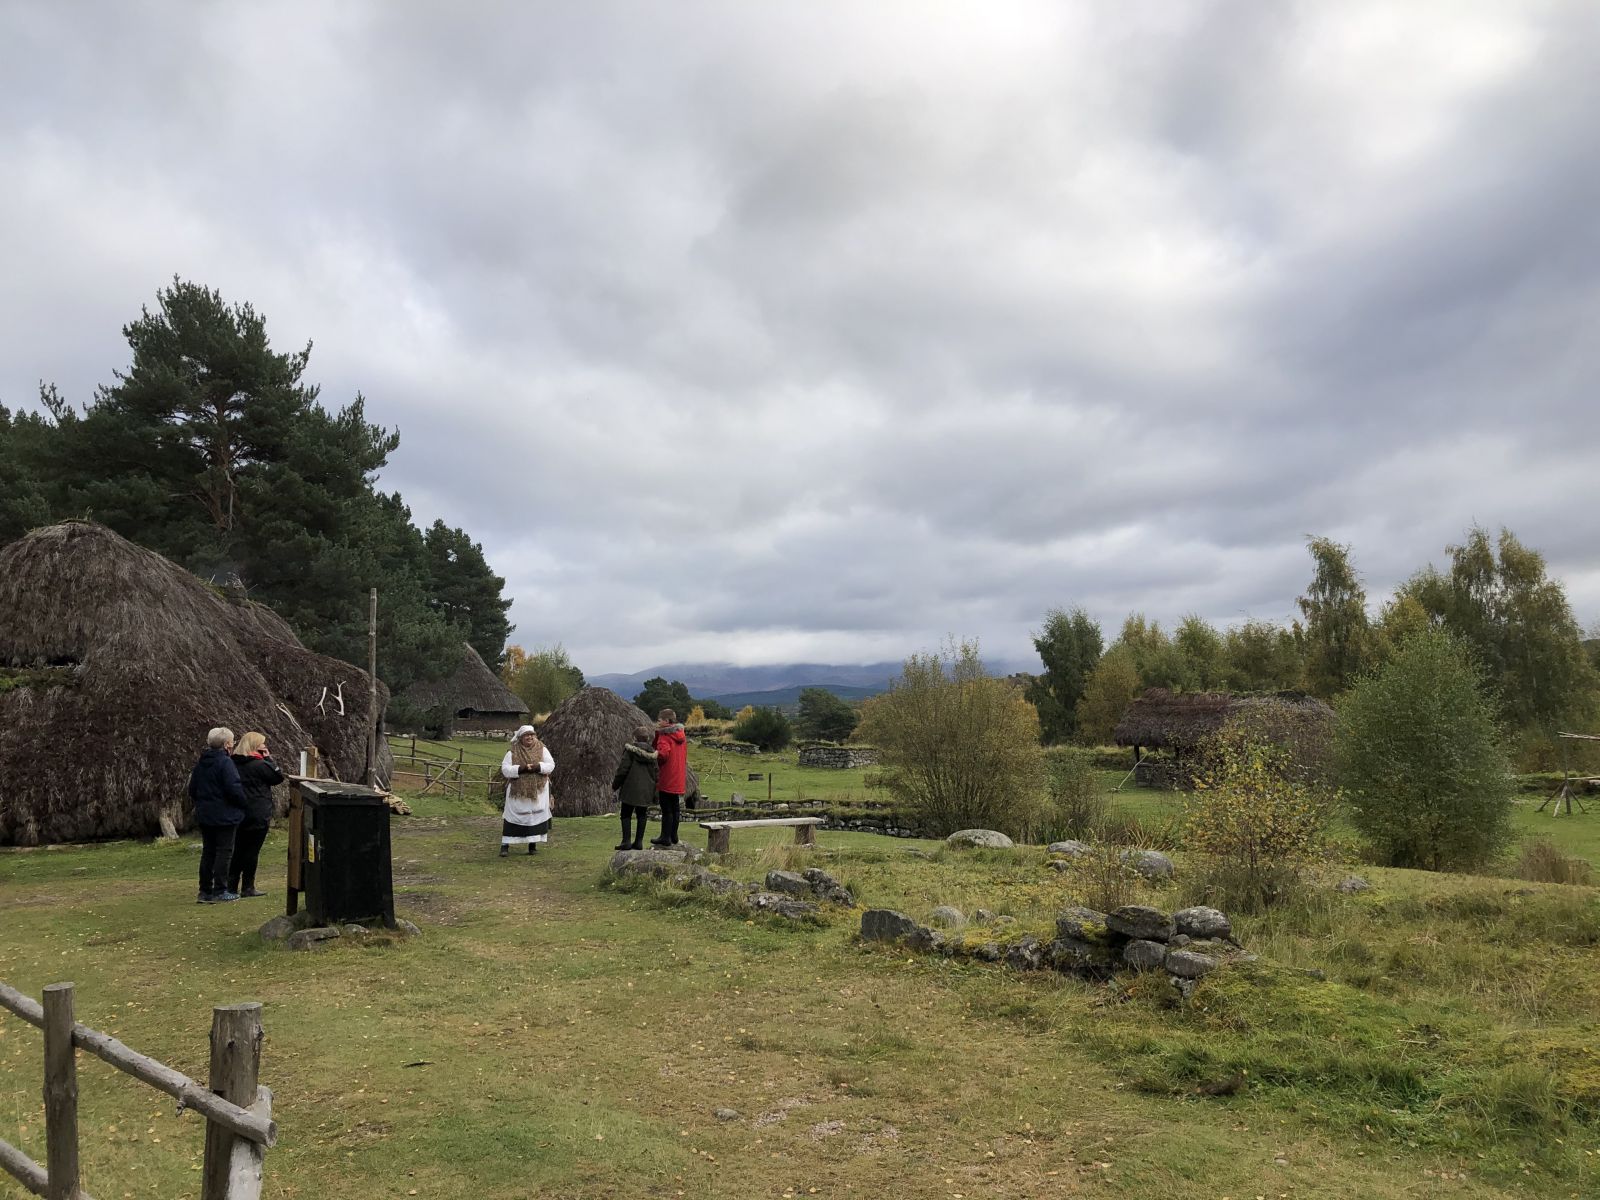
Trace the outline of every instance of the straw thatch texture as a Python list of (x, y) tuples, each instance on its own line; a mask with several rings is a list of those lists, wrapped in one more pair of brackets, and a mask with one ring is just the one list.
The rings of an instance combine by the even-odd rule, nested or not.
[(1152, 688), (1131, 703), (1113, 732), (1113, 741), (1119, 745), (1181, 750), (1193, 748), (1220, 729), (1238, 698), (1228, 693), (1175, 694), (1163, 688)]
[[(297, 765), (300, 751), (315, 746), (327, 772), (349, 780), (362, 778), (371, 710), (368, 675), (352, 665), (306, 650), (281, 618), (249, 600), (220, 593), (167, 560), (96, 524), (71, 522), (33, 531), (0, 551), (0, 845), (156, 835), (164, 815), (179, 829), (192, 823), (185, 784), (211, 726), (262, 731), (283, 766)], [(388, 698), (379, 686), (379, 712)]]
[(1249, 716), (1254, 726), (1274, 741), (1318, 736), (1332, 726), (1333, 710), (1322, 701), (1297, 691), (1243, 696), (1221, 693), (1175, 694), (1165, 689), (1150, 689), (1131, 703), (1113, 733), (1115, 744), (1183, 752), (1195, 749), (1222, 728), (1232, 717)]
[(554, 710), (541, 726), (539, 735), (550, 751), (557, 768), (551, 787), (554, 811), (557, 816), (580, 816), (604, 813), (614, 808), (614, 796), (610, 786), (616, 766), (633, 730), (640, 725), (653, 726), (655, 722), (644, 712), (607, 688), (583, 687)]
[(525, 722), (529, 712), (527, 705), (504, 685), (469, 643), (462, 642), (462, 659), (455, 671), (441, 679), (421, 681), (406, 689), (396, 697), (397, 702), (418, 713), (440, 713), (443, 732), (448, 737), (458, 722), (487, 726), (504, 726), (508, 731)]

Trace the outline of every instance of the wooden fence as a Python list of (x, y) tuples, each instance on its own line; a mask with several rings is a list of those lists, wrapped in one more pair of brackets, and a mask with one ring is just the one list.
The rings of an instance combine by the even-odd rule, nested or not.
[(460, 747), (431, 746), (420, 742), (414, 735), (406, 738), (390, 737), (389, 743), (395, 764), (390, 786), (414, 788), (420, 795), (435, 791), (464, 800), (468, 782), (464, 754)]
[(33, 1193), (54, 1200), (91, 1200), (79, 1185), (76, 1050), (85, 1050), (117, 1069), (178, 1100), (180, 1109), (194, 1108), (207, 1119), (200, 1200), (258, 1200), (261, 1193), (263, 1151), (276, 1143), (276, 1127), (271, 1116), (271, 1092), (257, 1083), (262, 1032), (260, 1003), (214, 1007), (210, 1043), (209, 1087), (203, 1087), (179, 1072), (132, 1050), (118, 1040), (75, 1022), (72, 983), (46, 986), (42, 1004), (0, 982), (0, 1006), (44, 1031), (44, 1087), (47, 1163), (43, 1168), (14, 1146), (0, 1140), (0, 1167)]

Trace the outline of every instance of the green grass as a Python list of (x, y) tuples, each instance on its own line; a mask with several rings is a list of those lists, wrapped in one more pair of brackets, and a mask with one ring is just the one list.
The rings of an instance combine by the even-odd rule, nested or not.
[[(554, 844), (535, 858), (497, 859), (494, 812), (426, 797), (393, 826), (399, 908), (425, 928), (414, 941), (345, 939), (304, 955), (261, 944), (253, 931), (282, 897), (206, 908), (192, 904), (197, 845), (120, 843), (0, 854), (0, 978), (34, 996), (48, 982), (75, 980), (79, 1019), (202, 1078), (211, 1005), (254, 998), (265, 1003), (264, 1081), (274, 1089), (282, 1142), (267, 1155), (268, 1196), (581, 1197), (986, 1196), (1558, 1196), (1594, 1194), (1600, 1145), (1600, 921), (1594, 889), (1365, 869), (1375, 889), (1238, 924), (1266, 965), (1203, 984), (1191, 1005), (1174, 1006), (1165, 987), (1108, 988), (856, 944), (853, 911), (801, 930), (744, 919), (685, 897), (600, 886), (616, 830), (612, 818), (559, 821)], [(1041, 850), (956, 854), (930, 843), (823, 832), (815, 857), (870, 903), (921, 915), (940, 902), (1014, 917), (968, 936), (1043, 932), (1082, 881), (1045, 870)], [(145, 1087), (85, 1058), (80, 1061), (86, 1189), (98, 1196), (194, 1196), (203, 1125)], [(0, 1136), (43, 1158), (38, 1031), (0, 1014)], [(744, 878), (813, 858), (777, 831), (740, 831), (725, 869)], [(1154, 817), (1174, 811), (1170, 798), (1136, 791), (1117, 800)], [(1550, 821), (1569, 838), (1589, 828), (1580, 817)], [(264, 861), (281, 862), (282, 834), (273, 833)], [(1237, 1077), (1237, 1095), (1201, 1094)], [(1153, 901), (1184, 901), (1181, 881)]]

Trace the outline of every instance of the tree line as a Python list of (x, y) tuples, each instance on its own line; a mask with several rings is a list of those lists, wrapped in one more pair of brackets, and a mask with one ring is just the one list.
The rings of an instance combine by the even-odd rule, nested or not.
[(1196, 615), (1185, 617), (1171, 634), (1141, 614), (1131, 614), (1107, 647), (1100, 626), (1081, 608), (1051, 610), (1033, 640), (1044, 670), (1029, 682), (1026, 695), (1038, 710), (1044, 741), (1104, 744), (1130, 702), (1144, 690), (1259, 692), (1301, 690), (1331, 701), (1389, 662), (1409, 639), (1425, 629), (1440, 629), (1454, 636), (1472, 657), (1501, 726), (1520, 746), (1524, 759), (1539, 757), (1558, 728), (1586, 726), (1600, 708), (1600, 678), (1592, 643), (1586, 643), (1560, 583), (1548, 577), (1543, 557), (1504, 528), (1497, 537), (1475, 525), (1460, 544), (1446, 547), (1447, 567), (1426, 566), (1411, 576), (1374, 615), (1348, 547), (1321, 536), (1308, 539), (1313, 576), (1297, 602), (1300, 617), (1286, 627), (1255, 619), (1221, 632)]
[(379, 587), (379, 673), (392, 690), (454, 669), (464, 639), (491, 665), (499, 663), (510, 628), (503, 580), (490, 569), (481, 547), (466, 532), (438, 521), (421, 530), (399, 493), (380, 492), (375, 479), (400, 444), (399, 432), (368, 421), (363, 396), (333, 410), (319, 404), (319, 388), (305, 379), (312, 345), (284, 354), (271, 347), (264, 317), (248, 304), (228, 304), (217, 291), (175, 278), (124, 330), (131, 361), (79, 411), (51, 384), (40, 384), (40, 412), (0, 411), (0, 545), (44, 524), (74, 518), (91, 519), (217, 583), (237, 582), (285, 618), (310, 648), (350, 661), (365, 662), (368, 588)]

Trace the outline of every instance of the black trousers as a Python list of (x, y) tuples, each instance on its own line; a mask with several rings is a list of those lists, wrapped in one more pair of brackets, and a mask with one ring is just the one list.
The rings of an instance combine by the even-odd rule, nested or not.
[(238, 827), (234, 825), (201, 825), (200, 829), (202, 838), (202, 849), (199, 867), (199, 891), (204, 894), (216, 894), (225, 890), (230, 869)]
[(241, 881), (244, 888), (254, 888), (259, 854), (268, 833), (268, 826), (245, 823), (239, 826), (228, 873), (228, 890), (237, 892), (241, 890)]
[(681, 795), (657, 791), (657, 802), (661, 812), (662, 829), (661, 838), (669, 844), (678, 844)]

